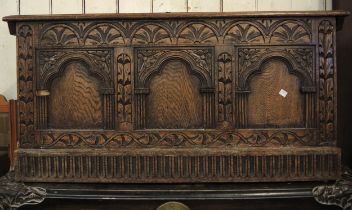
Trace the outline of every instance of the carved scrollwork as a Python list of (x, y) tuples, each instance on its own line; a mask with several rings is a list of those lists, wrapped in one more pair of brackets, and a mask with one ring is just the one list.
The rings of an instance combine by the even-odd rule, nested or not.
[(304, 145), (309, 145), (309, 141), (314, 138), (315, 132), (310, 130), (301, 132), (285, 131), (267, 131), (263, 130), (252, 133), (230, 131), (222, 132), (194, 132), (190, 133), (182, 132), (150, 132), (146, 133), (130, 132), (117, 132), (108, 134), (98, 133), (88, 133), (84, 134), (80, 133), (45, 133), (41, 134), (41, 148), (73, 148), (80, 147), (95, 148), (108, 147), (121, 148), (136, 147), (140, 148), (157, 147), (200, 147), (204, 148), (211, 147), (229, 147), (252, 146), (281, 146)]
[(331, 185), (324, 185), (315, 187), (312, 192), (314, 197), (317, 202), (326, 205), (333, 205), (338, 206), (345, 210), (349, 210), (352, 209), (352, 173), (350, 169), (346, 169), (346, 171), (342, 174), (342, 178), (336, 181), (335, 184)]
[(0, 210), (8, 210), (15, 209), (25, 205), (33, 205), (41, 203), (45, 199), (46, 195), (46, 190), (42, 188), (34, 187), (27, 186), (22, 183), (15, 182), (14, 176), (15, 176), (14, 172), (9, 172), (8, 174), (0, 178)]

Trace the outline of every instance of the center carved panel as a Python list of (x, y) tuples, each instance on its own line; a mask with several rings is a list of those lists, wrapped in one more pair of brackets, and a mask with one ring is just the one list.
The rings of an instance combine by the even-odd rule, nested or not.
[(135, 92), (137, 99), (135, 106), (135, 111), (137, 115), (135, 119), (137, 123), (135, 126), (140, 129), (145, 128), (156, 129), (186, 129), (209, 128), (214, 127), (215, 109), (214, 69), (213, 65), (214, 53), (212, 48), (184, 48), (178, 49), (174, 48), (168, 49), (141, 48), (136, 50), (135, 55), (137, 58), (137, 70), (135, 74), (136, 79), (135, 84)]
[(150, 93), (147, 97), (146, 111), (147, 113), (147, 128), (169, 128), (173, 129), (188, 128), (203, 128), (202, 109), (202, 97), (200, 93), (200, 87), (201, 85), (199, 80), (195, 75), (190, 75), (188, 67), (186, 64), (181, 61), (174, 60), (165, 63), (159, 75), (154, 76), (149, 82)]

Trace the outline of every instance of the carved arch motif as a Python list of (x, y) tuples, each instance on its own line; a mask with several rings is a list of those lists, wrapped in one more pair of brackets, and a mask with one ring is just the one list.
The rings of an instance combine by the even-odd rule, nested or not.
[[(83, 67), (82, 69), (86, 74), (95, 78), (100, 83), (97, 89), (98, 93), (91, 91), (87, 91), (90, 93), (94, 93), (95, 96), (100, 95), (98, 100), (100, 105), (94, 108), (101, 107), (103, 115), (102, 118), (105, 129), (112, 129), (114, 126), (114, 83), (111, 76), (112, 72), (112, 62), (110, 58), (112, 51), (105, 50), (87, 50), (85, 51), (81, 50), (73, 52), (65, 50), (44, 50), (39, 52), (39, 67), (41, 71), (38, 73), (41, 79), (38, 82), (37, 87), (38, 85), (36, 96), (38, 113), (37, 114), (37, 127), (41, 129), (46, 129), (48, 125), (48, 116), (50, 112), (49, 107), (49, 103), (51, 96), (50, 90), (53, 83), (56, 78), (63, 77), (67, 68), (72, 64), (77, 64)], [(82, 75), (81, 73), (76, 75)]]
[(51, 68), (44, 72), (43, 73), (42, 78), (41, 89), (46, 89), (50, 88), (50, 86), (53, 80), (61, 75), (65, 69), (66, 68), (64, 67), (73, 62), (79, 62), (83, 64), (89, 72), (86, 72), (92, 75), (102, 82), (102, 91), (108, 91), (113, 92), (113, 83), (110, 77), (107, 72), (101, 71), (99, 71), (101, 67), (97, 66), (93, 61), (92, 63), (91, 57), (81, 53), (68, 53), (59, 58), (56, 62)]
[(190, 66), (192, 73), (198, 76), (202, 83), (202, 88), (211, 88), (213, 83), (212, 79), (213, 75), (212, 62), (211, 58), (213, 53), (207, 49), (192, 50), (188, 49), (184, 49), (182, 50), (151, 50), (141, 51), (137, 53), (138, 60), (137, 83), (138, 88), (144, 88), (148, 78), (153, 74), (161, 69), (160, 66), (168, 60), (173, 59), (183, 60), (186, 64)]
[(134, 29), (130, 36), (131, 44), (157, 44), (168, 43), (172, 43), (172, 34), (167, 28), (160, 24), (154, 23), (152, 24), (144, 24)]
[(44, 30), (40, 38), (41, 42), (42, 45), (55, 46), (64, 46), (64, 45), (68, 46), (73, 45), (77, 45), (81, 44), (80, 36), (78, 31), (74, 28), (66, 24), (57, 24), (49, 27)]
[(272, 27), (270, 27), (270, 36), (269, 34), (270, 39), (270, 43), (274, 42), (285, 43), (310, 43), (311, 41), (311, 30), (304, 24), (298, 21), (292, 20), (287, 20), (275, 24), (274, 23)]
[(200, 23), (194, 22), (196, 23), (190, 23), (180, 28), (177, 36), (178, 44), (179, 42), (186, 43), (198, 44), (201, 43), (217, 43), (219, 35), (217, 31), (212, 27), (206, 23)]
[(300, 64), (296, 62), (296, 60), (289, 54), (284, 51), (274, 52), (267, 51), (264, 53), (251, 65), (246, 69), (240, 72), (239, 78), (239, 89), (249, 91), (249, 82), (252, 77), (257, 74), (261, 73), (261, 68), (263, 65), (271, 60), (276, 59), (281, 61), (286, 64), (290, 73), (295, 75), (300, 78), (302, 90), (303, 92), (308, 91), (315, 89), (314, 82), (309, 74), (306, 70), (301, 68)]
[(224, 42), (243, 43), (265, 43), (265, 34), (263, 30), (252, 22), (241, 21), (239, 22), (235, 22), (228, 26), (225, 26), (226, 28), (223, 35), (224, 38)]

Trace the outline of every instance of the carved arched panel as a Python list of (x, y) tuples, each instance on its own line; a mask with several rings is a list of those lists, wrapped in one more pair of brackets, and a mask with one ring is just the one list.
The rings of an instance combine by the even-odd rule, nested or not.
[(161, 50), (153, 48), (148, 49), (140, 48), (134, 53), (137, 60), (137, 71), (135, 71), (135, 96), (134, 101), (135, 123), (135, 127), (140, 129), (147, 128), (179, 129), (196, 128), (210, 128), (214, 126), (215, 110), (215, 104), (213, 61), (213, 52), (211, 48), (194, 48), (175, 50), (177, 49), (167, 49)]
[(146, 100), (147, 126), (149, 128), (168, 128), (172, 129), (183, 128), (201, 128), (203, 123), (202, 108), (202, 97), (200, 91), (200, 81), (196, 76), (190, 75), (186, 65), (182, 61), (174, 60), (166, 63), (162, 68), (161, 73), (155, 76), (150, 80), (149, 89), (149, 93)]
[(69, 128), (85, 129), (90, 128), (102, 128), (103, 124), (103, 116), (102, 109), (103, 105), (102, 96), (99, 91), (100, 82), (95, 78), (91, 76), (87, 73), (87, 66), (80, 62), (71, 62), (64, 67), (63, 74), (61, 77), (57, 77), (52, 83), (50, 90), (49, 105), (48, 113), (49, 117), (49, 127), (62, 129)]
[(302, 49), (291, 47), (286, 48), (278, 47), (270, 49), (263, 47), (259, 48), (240, 48), (238, 52), (239, 58), (238, 83), (235, 100), (236, 114), (236, 126), (242, 128), (291, 128), (312, 128), (316, 126), (315, 118), (316, 112), (316, 108), (315, 104), (316, 98), (316, 92), (314, 77), (311, 73), (314, 69), (313, 60), (313, 49), (309, 47)]
[(254, 76), (250, 81), (250, 92), (248, 96), (248, 122), (249, 126), (258, 127), (304, 127), (304, 95), (300, 90), (300, 79), (296, 76), (289, 73), (288, 66), (283, 62), (277, 59), (272, 59), (262, 65), (260, 74)]

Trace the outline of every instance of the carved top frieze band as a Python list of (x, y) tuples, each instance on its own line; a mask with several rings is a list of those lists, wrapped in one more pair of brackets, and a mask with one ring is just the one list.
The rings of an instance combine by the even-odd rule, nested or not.
[(283, 43), (287, 44), (292, 43), (312, 43), (312, 19), (306, 19), (266, 18), (260, 20), (228, 19), (220, 19), (202, 20), (198, 19), (182, 20), (172, 19), (169, 21), (153, 20), (145, 21), (129, 21), (131, 20), (97, 22), (98, 21), (86, 22), (79, 22), (77, 21), (40, 24), (40, 31), (39, 42), (41, 46), (100, 46), (123, 45), (152, 45), (169, 44), (173, 45), (182, 44), (246, 44), (255, 43), (259, 44), (274, 43)]

